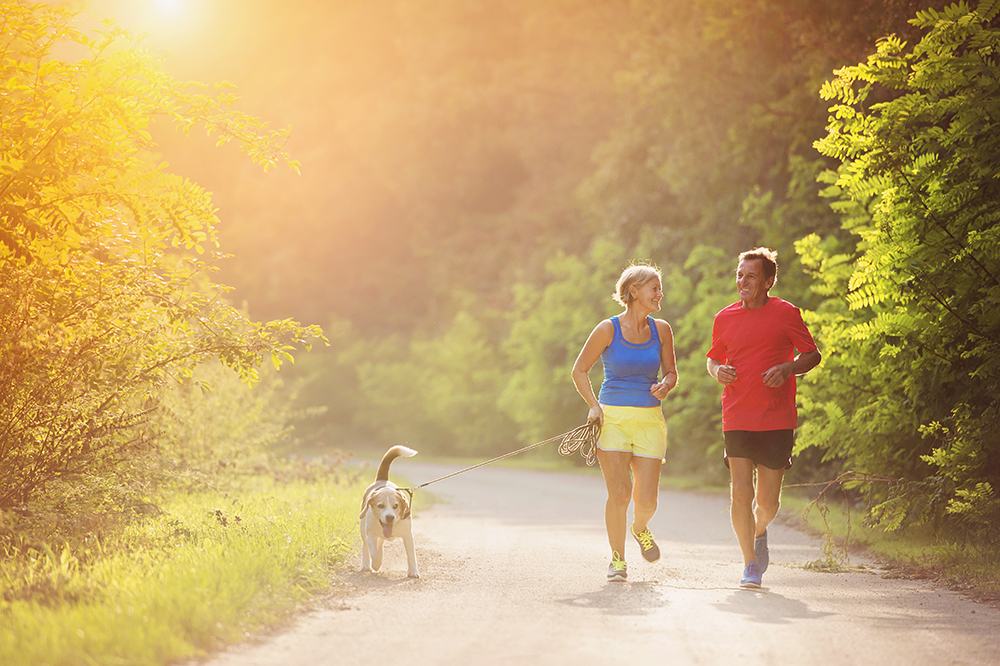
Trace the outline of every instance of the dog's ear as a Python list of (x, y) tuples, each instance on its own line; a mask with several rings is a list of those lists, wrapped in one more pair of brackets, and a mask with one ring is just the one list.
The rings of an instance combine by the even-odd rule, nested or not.
[(366, 492), (362, 500), (362, 508), (361, 512), (359, 516), (359, 520), (363, 520), (368, 511), (371, 507), (374, 497), (375, 493), (373, 489), (369, 488)]
[(396, 492), (397, 496), (401, 503), (402, 507), (402, 518), (409, 518), (411, 513), (410, 508), (410, 495), (402, 489), (397, 489)]

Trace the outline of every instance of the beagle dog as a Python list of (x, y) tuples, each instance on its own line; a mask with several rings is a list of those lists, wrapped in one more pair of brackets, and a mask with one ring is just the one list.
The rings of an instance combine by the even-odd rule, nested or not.
[(411, 457), (417, 454), (415, 450), (402, 446), (394, 446), (388, 450), (381, 460), (375, 481), (365, 490), (360, 517), (360, 530), (362, 542), (362, 572), (371, 572), (379, 570), (382, 564), (384, 542), (389, 539), (401, 538), (405, 547), (408, 563), (408, 577), (419, 578), (411, 529), (410, 504), (410, 492), (400, 488), (388, 480), (390, 464), (396, 457)]

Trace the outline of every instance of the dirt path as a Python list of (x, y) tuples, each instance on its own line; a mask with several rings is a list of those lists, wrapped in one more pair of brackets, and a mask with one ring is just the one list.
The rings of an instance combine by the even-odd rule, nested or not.
[[(628, 583), (608, 584), (605, 580), (609, 556), (603, 525), (604, 488), (600, 477), (484, 467), (429, 487), (444, 501), (413, 516), (421, 580), (407, 580), (402, 544), (390, 543), (382, 573), (361, 576), (355, 561), (343, 580), (346, 595), (339, 607), (310, 612), (284, 633), (216, 657), (210, 666), (348, 666), (389, 661), (411, 665), (590, 664), (700, 664), (877, 665), (1000, 664), (1000, 613), (924, 582), (884, 579), (871, 573), (825, 574), (803, 569), (802, 564), (820, 558), (819, 541), (778, 523), (770, 529), (772, 560), (761, 591), (739, 589), (741, 562), (729, 522), (727, 497), (661, 491), (659, 510), (651, 525), (664, 555), (658, 563), (646, 564), (630, 543)], [(407, 461), (397, 461), (392, 471), (420, 483), (456, 469)]]

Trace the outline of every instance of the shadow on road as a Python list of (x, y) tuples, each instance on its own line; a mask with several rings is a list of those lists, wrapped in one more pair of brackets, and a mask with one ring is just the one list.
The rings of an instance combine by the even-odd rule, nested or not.
[(649, 615), (669, 605), (658, 584), (651, 582), (626, 583), (610, 583), (595, 591), (572, 597), (557, 599), (558, 603), (573, 607), (597, 610), (603, 614), (615, 616), (640, 616)]
[(765, 624), (789, 624), (792, 620), (815, 619), (833, 615), (828, 612), (819, 612), (811, 610), (807, 604), (800, 600), (787, 598), (766, 588), (756, 589), (740, 589), (733, 591), (725, 601), (713, 605), (723, 612), (735, 613), (745, 616), (748, 620)]

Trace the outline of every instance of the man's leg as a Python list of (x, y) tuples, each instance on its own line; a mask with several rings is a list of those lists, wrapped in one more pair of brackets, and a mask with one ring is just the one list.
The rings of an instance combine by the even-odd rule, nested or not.
[(755, 520), (753, 505), (755, 495), (754, 486), (754, 463), (750, 458), (728, 457), (731, 476), (731, 518), (744, 560), (744, 566), (755, 560), (754, 550)]
[(764, 534), (768, 526), (776, 516), (780, 503), (780, 495), (783, 479), (784, 469), (774, 470), (761, 465), (757, 467), (755, 526), (754, 536), (758, 537)]
[(628, 506), (631, 499), (633, 486), (630, 470), (631, 453), (616, 451), (604, 451), (597, 448), (596, 452), (605, 481), (608, 493), (605, 514), (606, 525), (610, 548), (624, 559)]

